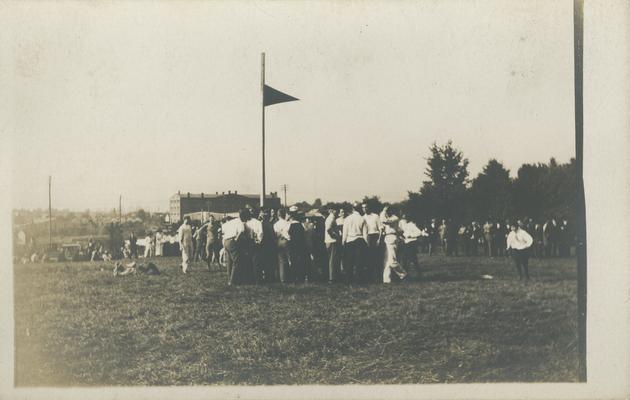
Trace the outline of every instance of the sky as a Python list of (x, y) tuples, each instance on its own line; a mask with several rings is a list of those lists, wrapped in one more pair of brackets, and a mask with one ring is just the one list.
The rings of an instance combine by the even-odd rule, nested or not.
[(53, 207), (81, 210), (113, 209), (123, 197), (123, 209), (167, 210), (169, 197), (178, 191), (259, 193), (261, 177), (261, 52), (266, 52), (266, 83), (301, 100), (266, 107), (267, 190), (280, 192), (280, 185), (288, 185), (288, 202), (353, 200), (376, 194), (386, 201), (399, 201), (421, 186), (430, 144), (449, 140), (469, 158), (471, 178), (477, 175), (491, 157), (500, 160), (514, 175), (522, 163), (546, 162), (552, 157), (566, 163), (574, 154), (573, 51), (572, 1), (541, 1), (473, 1), (338, 1), (95, 2), (47, 2), (3, 3), (11, 9), (11, 19), (1, 17), (0, 71), (3, 108), (9, 112), (1, 128), (3, 145), (10, 149), (12, 186), (10, 194), (14, 208), (48, 207), (48, 175), (53, 175)]

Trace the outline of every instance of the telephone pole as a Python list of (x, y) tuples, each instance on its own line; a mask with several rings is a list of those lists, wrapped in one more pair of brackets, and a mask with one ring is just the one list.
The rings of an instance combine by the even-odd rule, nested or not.
[(287, 186), (288, 185), (285, 184), (281, 185), (281, 189), (283, 189), (284, 197), (284, 206), (286, 209), (287, 205)]
[(122, 224), (122, 214), (121, 207), (122, 201), (122, 197), (123, 196), (119, 195), (119, 224)]
[(49, 248), (52, 249), (52, 217), (51, 196), (51, 188), (52, 176), (49, 176), (49, 192), (48, 190), (49, 198)]

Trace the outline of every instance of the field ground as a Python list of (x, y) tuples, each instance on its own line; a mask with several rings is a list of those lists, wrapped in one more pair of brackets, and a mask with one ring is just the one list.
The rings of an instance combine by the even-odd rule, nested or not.
[[(577, 381), (576, 259), (531, 260), (532, 283), (518, 283), (513, 265), (504, 258), (422, 257), (423, 279), (389, 285), (340, 285), (312, 284), (297, 286), (226, 287), (223, 272), (209, 272), (200, 265), (188, 276), (178, 271), (179, 259), (155, 259), (162, 275), (113, 277), (111, 265), (102, 262), (60, 263), (15, 265), (15, 308), (16, 382), (17, 386), (132, 385), (420, 383), (542, 381), (558, 382)], [(485, 273), (495, 277), (491, 280), (480, 279)]]

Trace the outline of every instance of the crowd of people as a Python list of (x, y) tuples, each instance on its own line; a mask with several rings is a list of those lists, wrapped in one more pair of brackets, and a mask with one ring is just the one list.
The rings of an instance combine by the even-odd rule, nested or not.
[(350, 210), (343, 208), (325, 208), (315, 213), (303, 213), (295, 205), (288, 209), (255, 211), (252, 207), (240, 210), (238, 218), (229, 218), (219, 221), (212, 218), (200, 227), (193, 226), (187, 216), (178, 230), (178, 239), (182, 257), (182, 271), (187, 274), (193, 261), (205, 261), (209, 269), (225, 263), (229, 285), (270, 282), (299, 283), (314, 281), (343, 282), (348, 283), (389, 282), (406, 279), (412, 269), (418, 276), (422, 273), (418, 260), (418, 252), (427, 252), (430, 256), (439, 252), (447, 256), (465, 255), (470, 256), (483, 255), (491, 257), (512, 255), (520, 279), (529, 279), (528, 262), (530, 255), (538, 257), (569, 256), (573, 239), (567, 219), (557, 222), (554, 218), (538, 224), (529, 218), (513, 221), (497, 222), (488, 220), (483, 225), (473, 221), (468, 224), (455, 224), (447, 220), (438, 222), (434, 218), (425, 225), (416, 224), (403, 212), (387, 206), (378, 214), (367, 204), (356, 203)]

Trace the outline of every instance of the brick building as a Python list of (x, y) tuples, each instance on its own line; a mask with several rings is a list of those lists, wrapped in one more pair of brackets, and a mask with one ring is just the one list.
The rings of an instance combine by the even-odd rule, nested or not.
[[(211, 194), (200, 193), (202, 194), (183, 193), (179, 192), (170, 197), (169, 210), (170, 221), (173, 223), (180, 222), (185, 214), (206, 211), (216, 213), (231, 213), (236, 212), (247, 205), (258, 208), (260, 203), (260, 196), (253, 194), (238, 194), (237, 191), (233, 191)], [(265, 206), (271, 208), (277, 209), (281, 206), (281, 202), (275, 191), (265, 197)]]

